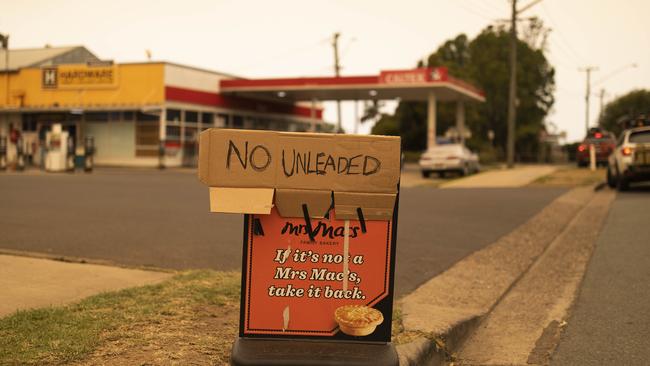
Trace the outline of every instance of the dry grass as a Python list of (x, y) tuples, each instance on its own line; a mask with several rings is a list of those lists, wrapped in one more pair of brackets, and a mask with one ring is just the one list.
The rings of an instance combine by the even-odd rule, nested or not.
[[(238, 334), (240, 274), (232, 272), (205, 271), (183, 272), (162, 283), (92, 296), (74, 305), (25, 311), (0, 319), (0, 365), (56, 365), (60, 364), (85, 365), (228, 365), (232, 343)], [(423, 334), (404, 331), (399, 302), (395, 302), (392, 341), (397, 344), (407, 343)]]
[(540, 178), (529, 185), (532, 186), (542, 186), (565, 187), (569, 187), (591, 185), (606, 181), (605, 180), (606, 174), (606, 168), (599, 168), (592, 172), (589, 168), (580, 168), (572, 166), (565, 166), (546, 176)]
[(0, 320), (0, 364), (61, 364), (90, 365), (105, 364), (116, 365), (187, 364), (202, 365), (227, 364), (232, 343), (237, 333), (239, 298), (239, 274), (210, 271), (189, 271), (175, 276), (161, 284), (96, 295), (71, 306), (23, 311)]

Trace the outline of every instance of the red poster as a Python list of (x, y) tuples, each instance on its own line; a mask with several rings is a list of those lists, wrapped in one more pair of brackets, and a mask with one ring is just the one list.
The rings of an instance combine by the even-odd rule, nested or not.
[(244, 254), (244, 273), (242, 287), (242, 305), (240, 329), (241, 336), (280, 336), (354, 339), (390, 342), (390, 333), (392, 305), (392, 273), (394, 266), (394, 248), (393, 221), (367, 221), (349, 220), (347, 246), (346, 241), (346, 221), (336, 219), (334, 210), (330, 211), (330, 219), (312, 219), (310, 223), (313, 240), (310, 239), (309, 228), (304, 219), (280, 217), (274, 207), (270, 215), (247, 215)]

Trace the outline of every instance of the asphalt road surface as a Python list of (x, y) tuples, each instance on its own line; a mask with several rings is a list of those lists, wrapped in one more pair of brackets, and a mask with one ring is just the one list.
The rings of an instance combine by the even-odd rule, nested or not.
[[(137, 169), (100, 169), (91, 174), (0, 174), (0, 248), (105, 260), (130, 265), (145, 265), (177, 269), (196, 268), (210, 268), (224, 270), (237, 270), (241, 267), (242, 215), (209, 214), (207, 188), (198, 182), (195, 175), (186, 172)], [(396, 292), (398, 296), (408, 293), (430, 278), (443, 271), (467, 255), (491, 243), (524, 222), (566, 190), (558, 188), (474, 189), (450, 189), (440, 190), (428, 187), (402, 188), (399, 214)]]
[(599, 238), (573, 311), (556, 351), (552, 358), (551, 365), (650, 365), (650, 190), (649, 186), (628, 192), (618, 194)]

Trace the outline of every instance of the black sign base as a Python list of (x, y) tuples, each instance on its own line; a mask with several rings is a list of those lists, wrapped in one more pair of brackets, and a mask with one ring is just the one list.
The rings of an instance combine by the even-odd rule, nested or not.
[(392, 343), (380, 344), (326, 341), (280, 340), (263, 339), (239, 338), (235, 341), (232, 352), (231, 366), (251, 366), (308, 365), (317, 366), (326, 365), (331, 366), (338, 365), (361, 366), (367, 365), (378, 366), (395, 366), (399, 364), (396, 350)]

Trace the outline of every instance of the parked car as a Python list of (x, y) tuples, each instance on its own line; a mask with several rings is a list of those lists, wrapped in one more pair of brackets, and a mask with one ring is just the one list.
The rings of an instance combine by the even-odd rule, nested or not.
[(452, 140), (439, 138), (436, 145), (430, 148), (422, 154), (419, 161), (419, 165), (421, 169), (422, 177), (428, 178), (432, 173), (436, 173), (443, 178), (446, 173), (451, 172), (459, 173), (461, 175), (466, 175), (478, 172), (480, 168), (478, 155), (472, 152), (465, 146)]
[(613, 152), (616, 145), (616, 142), (614, 134), (597, 128), (591, 128), (586, 137), (580, 145), (578, 145), (576, 153), (576, 162), (579, 167), (587, 167), (590, 163), (590, 158), (589, 145), (594, 145), (595, 150), (596, 164), (599, 165), (607, 165), (609, 156)]
[(628, 189), (631, 182), (650, 181), (650, 126), (645, 126), (625, 130), (621, 135), (614, 151), (609, 158), (609, 163), (607, 173), (607, 182), (610, 187), (617, 188), (622, 191)]

